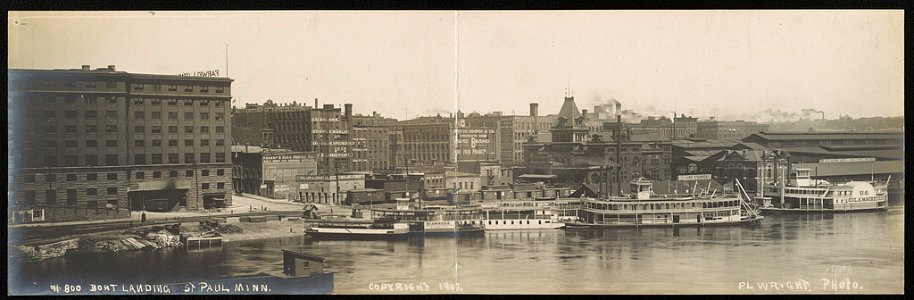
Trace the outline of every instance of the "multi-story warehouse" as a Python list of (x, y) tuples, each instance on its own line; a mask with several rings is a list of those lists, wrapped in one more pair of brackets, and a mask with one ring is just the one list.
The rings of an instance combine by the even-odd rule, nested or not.
[(558, 117), (558, 121), (552, 129), (552, 142), (533, 142), (524, 144), (525, 162), (526, 168), (524, 172), (530, 174), (556, 175), (558, 182), (575, 185), (583, 183), (602, 184), (604, 190), (616, 192), (628, 188), (627, 182), (643, 176), (653, 180), (670, 180), (671, 147), (669, 139), (656, 135), (630, 135), (625, 131), (609, 133), (609, 137), (589, 135), (590, 131), (585, 122), (585, 118), (577, 109), (573, 97), (566, 97)]
[(530, 114), (526, 116), (520, 115), (514, 115), (504, 116), (498, 113), (494, 113), (485, 115), (470, 115), (466, 117), (466, 125), (472, 127), (491, 128), (496, 130), (496, 134), (494, 143), (495, 147), (495, 160), (504, 165), (515, 165), (520, 164), (524, 161), (523, 143), (531, 136), (541, 133), (548, 132), (556, 122), (557, 116), (553, 115), (539, 116), (537, 103), (530, 103)]
[(722, 139), (741, 139), (756, 133), (767, 131), (769, 127), (769, 124), (762, 124), (752, 121), (744, 121), (740, 120), (734, 121), (722, 121), (711, 119), (712, 120), (704, 121), (698, 121), (696, 127), (696, 137), (700, 138), (721, 140)]
[[(58, 221), (128, 217), (130, 210), (171, 210), (181, 208), (194, 210), (231, 206), (231, 183), (230, 143), (225, 142), (230, 136), (230, 87), (232, 80), (227, 78), (140, 74), (116, 71), (114, 66), (93, 70), (84, 66), (75, 70), (9, 70), (10, 83), (8, 95), (10, 126), (10, 206), (14, 215), (24, 216), (16, 221)], [(28, 214), (41, 216), (29, 220)]]
[(326, 104), (319, 108), (317, 98), (314, 107), (296, 103), (282, 105), (274, 104), (270, 99), (263, 105), (249, 105), (243, 109), (238, 109), (233, 112), (233, 126), (245, 130), (236, 130), (240, 133), (233, 136), (236, 144), (262, 145), (269, 147), (285, 148), (297, 151), (318, 152), (318, 169), (321, 174), (334, 174), (353, 170), (350, 155), (353, 146), (351, 133), (352, 123), (352, 104), (345, 104), (343, 110), (331, 104)]
[(359, 126), (353, 127), (352, 132), (353, 139), (352, 157), (353, 171), (370, 171), (382, 169), (388, 169), (392, 167), (390, 163), (390, 134), (387, 127), (374, 126), (366, 127)]

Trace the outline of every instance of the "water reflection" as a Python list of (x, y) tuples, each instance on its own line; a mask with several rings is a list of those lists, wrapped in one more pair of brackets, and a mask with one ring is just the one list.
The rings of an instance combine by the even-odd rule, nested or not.
[(892, 207), (888, 212), (841, 214), (798, 214), (770, 215), (758, 226), (735, 227), (634, 228), (595, 230), (555, 230), (495, 231), (476, 236), (449, 237), (430, 237), (397, 241), (316, 241), (302, 236), (252, 241), (227, 242), (223, 247), (190, 251), (176, 249), (102, 255), (81, 255), (28, 263), (11, 261), (11, 277), (22, 283), (33, 279), (86, 277), (101, 281), (172, 281), (279, 272), (282, 264), (280, 249), (299, 250), (326, 257), (326, 270), (336, 272), (335, 293), (371, 293), (369, 283), (394, 282), (427, 282), (435, 293), (440, 282), (460, 282), (464, 293), (540, 293), (607, 294), (620, 293), (743, 293), (736, 287), (739, 281), (764, 282), (802, 278), (816, 284), (830, 266), (846, 266), (854, 271), (849, 276), (866, 287), (865, 293), (901, 292), (903, 284), (903, 208)]

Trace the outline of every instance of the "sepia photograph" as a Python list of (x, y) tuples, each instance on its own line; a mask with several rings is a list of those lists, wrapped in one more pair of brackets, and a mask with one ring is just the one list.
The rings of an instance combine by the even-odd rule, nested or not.
[(904, 294), (905, 255), (904, 10), (531, 10), (51, 11), (11, 11), (7, 12), (8, 122), (7, 296), (188, 295), (518, 295), (841, 295)]

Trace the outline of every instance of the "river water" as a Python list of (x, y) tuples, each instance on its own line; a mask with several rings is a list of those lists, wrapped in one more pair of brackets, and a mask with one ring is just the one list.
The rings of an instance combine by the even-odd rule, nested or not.
[(104, 283), (171, 282), (230, 276), (281, 272), (282, 266), (281, 249), (301, 250), (325, 257), (325, 270), (335, 272), (335, 294), (405, 294), (425, 292), (403, 290), (389, 291), (396, 284), (428, 287), (429, 293), (504, 294), (647, 294), (904, 293), (904, 208), (897, 206), (886, 211), (843, 214), (809, 214), (769, 215), (761, 224), (753, 227), (657, 228), (591, 230), (543, 230), (490, 232), (474, 237), (449, 238), (445, 237), (406, 241), (313, 241), (303, 236), (227, 243), (222, 248), (190, 251), (177, 249), (95, 256), (70, 256), (37, 262), (10, 262), (10, 293), (15, 295), (16, 285), (50, 278), (65, 281), (69, 278), (92, 278)]

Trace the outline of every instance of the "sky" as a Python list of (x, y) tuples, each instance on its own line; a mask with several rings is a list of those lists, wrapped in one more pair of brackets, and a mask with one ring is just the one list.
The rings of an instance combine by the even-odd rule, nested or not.
[(353, 103), (354, 112), (399, 118), (451, 113), (457, 109), (464, 112), (527, 114), (531, 102), (540, 103), (540, 114), (557, 114), (567, 90), (572, 92), (580, 109), (588, 109), (611, 98), (620, 101), (623, 107), (647, 115), (687, 114), (702, 118), (737, 119), (768, 121), (823, 110), (826, 118), (888, 116), (903, 116), (903, 12), (886, 10), (780, 11), (255, 11), (188, 12), (174, 11), (136, 12), (10, 12), (8, 16), (8, 68), (69, 69), (88, 64), (93, 68), (116, 65), (118, 70), (139, 73), (173, 74), (216, 69), (234, 79), (231, 91), (238, 107), (245, 103), (288, 102)]

